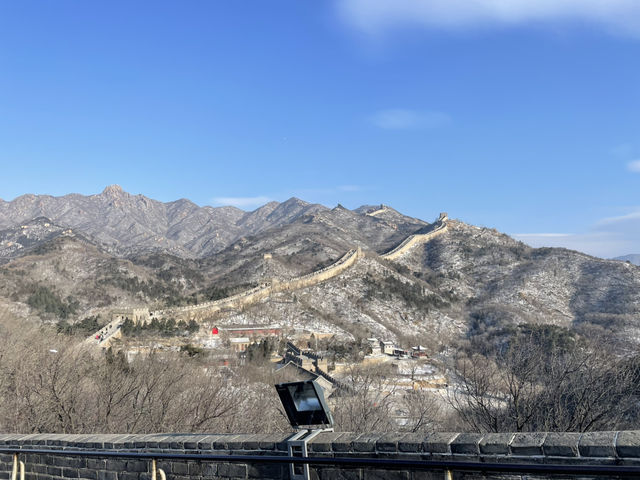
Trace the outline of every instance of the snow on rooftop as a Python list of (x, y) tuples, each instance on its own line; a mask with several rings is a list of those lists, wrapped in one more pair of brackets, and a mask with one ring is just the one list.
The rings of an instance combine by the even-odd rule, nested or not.
[(232, 338), (229, 340), (231, 344), (232, 343), (249, 343), (250, 341), (251, 340), (247, 337), (238, 337), (236, 338)]

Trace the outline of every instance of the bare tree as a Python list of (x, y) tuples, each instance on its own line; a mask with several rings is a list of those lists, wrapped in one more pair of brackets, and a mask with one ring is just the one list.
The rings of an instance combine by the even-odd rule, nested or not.
[(0, 376), (0, 430), (11, 432), (54, 432), (74, 433), (97, 432), (111, 433), (122, 432), (139, 433), (169, 431), (248, 431), (284, 430), (288, 425), (279, 409), (279, 404), (273, 384), (248, 379), (242, 366), (224, 376), (219, 369), (178, 353), (154, 354), (127, 362), (124, 355), (83, 350), (66, 337), (39, 328), (2, 330), (4, 325), (0, 322)]
[(338, 392), (334, 399), (334, 419), (338, 430), (347, 431), (358, 433), (365, 432), (376, 432), (393, 430), (397, 428), (392, 419), (393, 397), (396, 388), (391, 379), (390, 371), (384, 365), (377, 365), (369, 366), (353, 364), (348, 367), (343, 380), (348, 386), (348, 390), (344, 389)]
[(407, 431), (414, 433), (422, 433), (433, 432), (438, 430), (443, 414), (441, 405), (441, 401), (434, 393), (424, 390), (408, 390), (403, 392), (399, 403), (401, 409), (405, 415), (406, 423), (400, 427), (400, 430)]
[(456, 359), (456, 388), (449, 397), (449, 402), (467, 427), (478, 432), (523, 431), (583, 431), (618, 428), (634, 408), (637, 401), (635, 384), (638, 376), (637, 362), (605, 352), (593, 345), (579, 343), (569, 349), (549, 348), (529, 337), (525, 337), (513, 342), (504, 352), (497, 353), (492, 359), (477, 354)]

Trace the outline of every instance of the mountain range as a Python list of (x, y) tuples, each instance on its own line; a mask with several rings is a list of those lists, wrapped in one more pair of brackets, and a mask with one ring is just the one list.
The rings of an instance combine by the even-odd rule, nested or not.
[[(45, 223), (50, 223), (79, 231), (106, 250), (121, 256), (151, 251), (167, 252), (186, 258), (200, 258), (219, 252), (242, 237), (258, 234), (267, 229), (287, 225), (304, 218), (309, 219), (329, 212), (328, 208), (318, 204), (312, 204), (293, 198), (281, 203), (271, 202), (251, 212), (246, 212), (234, 207), (201, 207), (186, 199), (165, 203), (150, 199), (142, 195), (130, 195), (117, 185), (110, 185), (100, 194), (88, 196), (71, 194), (60, 197), (28, 194), (9, 202), (0, 200), (0, 228), (9, 229), (24, 225), (38, 218), (46, 219)], [(385, 216), (383, 220), (371, 217), (373, 224), (378, 223), (384, 228), (395, 228), (394, 223), (399, 221), (403, 229), (426, 224), (421, 221), (402, 216), (396, 213)], [(367, 207), (352, 212), (350, 220), (355, 220)], [(382, 232), (381, 236), (390, 236), (390, 232)], [(8, 256), (10, 252), (6, 251), (1, 256)], [(27, 241), (25, 246), (29, 246), (33, 242)]]
[(88, 196), (73, 194), (60, 197), (25, 195), (10, 202), (0, 201), (0, 306), (17, 320), (58, 321), (62, 318), (72, 322), (93, 315), (108, 318), (112, 309), (134, 307), (168, 310), (228, 296), (273, 280), (287, 280), (322, 269), (358, 246), (365, 254), (340, 275), (312, 286), (275, 294), (245, 308), (218, 312), (205, 319), (204, 325), (279, 324), (286, 328), (356, 337), (371, 336), (388, 339), (411, 339), (436, 349), (446, 347), (457, 339), (472, 336), (490, 339), (522, 324), (551, 325), (584, 334), (613, 336), (622, 345), (636, 345), (640, 339), (640, 268), (629, 263), (592, 257), (578, 252), (555, 248), (532, 248), (493, 229), (472, 226), (458, 220), (447, 220), (447, 231), (392, 260), (380, 257), (411, 235), (431, 230), (432, 223), (406, 216), (387, 206), (364, 206), (351, 211), (339, 205), (332, 209), (293, 198), (281, 203), (271, 202), (249, 213), (233, 207), (200, 207), (186, 199), (165, 203), (125, 192), (119, 186), (109, 186), (100, 194)]

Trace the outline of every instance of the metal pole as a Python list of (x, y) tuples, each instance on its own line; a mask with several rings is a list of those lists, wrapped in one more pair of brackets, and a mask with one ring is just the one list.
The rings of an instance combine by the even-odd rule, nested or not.
[(18, 458), (18, 454), (14, 452), (13, 457), (13, 463), (11, 480), (19, 480), (17, 479), (18, 471), (18, 462), (19, 464)]
[(151, 469), (151, 479), (153, 480), (157, 480), (157, 475), (159, 472), (160, 478), (162, 480), (166, 480), (166, 476), (165, 472), (161, 469), (157, 468), (157, 461), (154, 457), (152, 460)]

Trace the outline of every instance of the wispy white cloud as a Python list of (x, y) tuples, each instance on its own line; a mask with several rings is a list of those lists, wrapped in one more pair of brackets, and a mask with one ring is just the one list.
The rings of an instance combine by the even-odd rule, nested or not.
[(628, 254), (640, 253), (640, 207), (627, 207), (627, 213), (603, 218), (594, 223), (589, 230), (583, 233), (522, 233), (511, 235), (515, 238), (535, 247), (562, 247), (580, 251), (593, 255), (605, 258), (611, 258)]
[(447, 114), (440, 112), (429, 111), (423, 112), (406, 109), (386, 109), (377, 112), (369, 117), (369, 121), (374, 125), (383, 129), (394, 129), (398, 130), (405, 129), (427, 129), (441, 127), (451, 123), (451, 117)]
[(634, 221), (640, 221), (640, 208), (623, 215), (608, 217), (602, 219), (597, 222), (596, 227), (597, 228), (609, 227), (613, 225), (620, 224), (625, 222)]
[(627, 166), (628, 170), (629, 170), (636, 173), (640, 173), (640, 159), (638, 159), (628, 163)]
[[(259, 207), (271, 201), (280, 201), (292, 197), (296, 197), (304, 199), (318, 195), (334, 197), (364, 191), (368, 189), (367, 187), (355, 184), (342, 184), (344, 185), (302, 189), (298, 189), (293, 191), (274, 193), (274, 197), (266, 196), (226, 197), (215, 197), (211, 200), (211, 204), (217, 206), (232, 206), (243, 209)], [(341, 201), (338, 197), (337, 201)]]
[(632, 154), (633, 150), (633, 145), (629, 143), (623, 143), (616, 145), (610, 149), (610, 153), (616, 157), (627, 158)]
[(256, 196), (254, 197), (217, 197), (213, 198), (212, 202), (214, 205), (225, 206), (234, 206), (240, 208), (254, 207), (261, 206), (273, 200), (266, 196)]
[(638, 245), (638, 242), (619, 233), (613, 232), (592, 232), (578, 234), (552, 233), (534, 234), (514, 234), (513, 237), (533, 247), (560, 247), (583, 252), (595, 256), (603, 258), (611, 258), (633, 252)]
[(566, 237), (570, 237), (575, 234), (565, 233), (518, 233), (511, 236), (518, 238), (522, 237), (533, 238), (545, 238)]
[(566, 22), (589, 23), (617, 34), (626, 34), (640, 37), (640, 2), (636, 0), (337, 0), (338, 11), (347, 23), (360, 30), (372, 34), (376, 34), (399, 27), (410, 26), (456, 30), (496, 25), (510, 26), (535, 23), (551, 23)]

